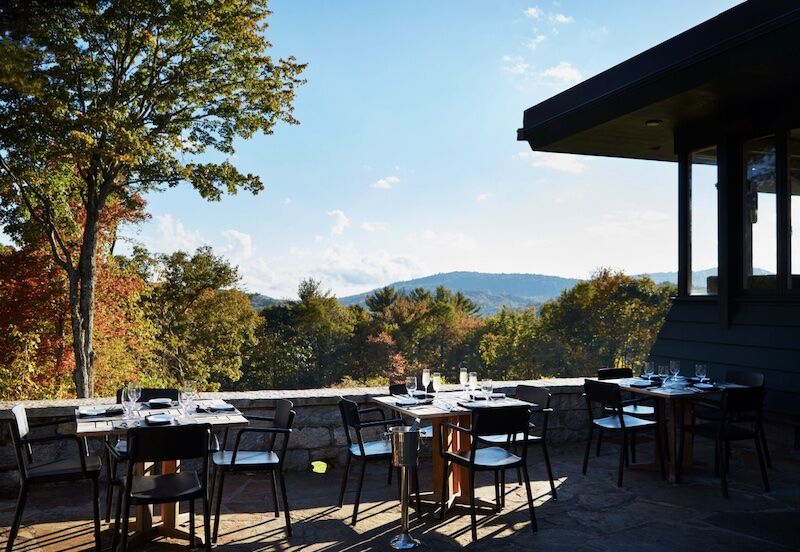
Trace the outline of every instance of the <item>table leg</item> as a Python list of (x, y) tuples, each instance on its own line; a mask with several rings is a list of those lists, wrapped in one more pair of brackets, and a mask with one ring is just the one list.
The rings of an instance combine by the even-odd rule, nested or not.
[[(469, 504), (469, 491), (470, 479), (468, 470), (458, 465), (453, 465), (452, 476), (450, 481), (452, 496), (456, 497), (456, 502), (465, 504)], [(468, 452), (470, 447), (470, 438), (465, 434), (455, 431), (450, 443), (451, 450), (462, 453)], [(462, 427), (469, 427), (471, 422), (471, 417), (469, 414), (451, 418), (451, 422), (457, 424)]]

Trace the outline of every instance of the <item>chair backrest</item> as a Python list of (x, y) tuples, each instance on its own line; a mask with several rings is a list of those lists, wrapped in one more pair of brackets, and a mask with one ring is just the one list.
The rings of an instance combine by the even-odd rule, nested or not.
[(725, 381), (728, 383), (733, 383), (749, 387), (756, 387), (763, 388), (765, 384), (765, 378), (762, 373), (736, 370), (729, 370), (726, 372)]
[[(296, 413), (293, 409), (293, 403), (286, 399), (277, 399), (274, 420), (274, 427), (282, 429), (292, 429), (293, 423)], [(282, 446), (283, 453), (280, 458), (285, 458), (285, 451), (288, 445), (289, 435), (283, 435)], [(275, 449), (275, 444), (278, 434), (272, 434), (270, 446), (271, 451)]]
[(727, 388), (722, 390), (721, 405), (723, 419), (730, 420), (747, 420), (760, 419), (761, 412), (763, 407), (764, 391), (762, 387), (754, 386), (755, 387), (731, 388)]
[(527, 433), (530, 415), (530, 407), (526, 406), (509, 406), (507, 407), (495, 407), (475, 408), (472, 412), (472, 419), (471, 432), (476, 436), (483, 436), (505, 434)]
[(597, 376), (598, 380), (606, 380), (613, 379), (630, 378), (634, 375), (631, 368), (602, 368), (597, 370)]
[[(168, 398), (174, 401), (178, 401), (179, 397), (179, 390), (170, 388), (142, 388), (140, 397), (138, 402), (146, 402), (153, 399), (162, 398)], [(121, 403), (123, 389), (118, 389), (116, 393), (116, 399), (117, 405)]]
[(624, 425), (622, 414), (621, 401), (621, 392), (619, 386), (615, 383), (598, 381), (589, 379), (585, 379), (584, 387), (587, 403), (588, 413), (591, 421), (594, 417), (593, 405), (598, 404), (604, 407), (610, 407), (615, 409), (620, 418), (621, 422)]
[(361, 427), (361, 423), (358, 405), (354, 402), (344, 398), (340, 398), (339, 406), (341, 414), (348, 446), (352, 446), (353, 442), (351, 428), (355, 434), (357, 443), (363, 454), (363, 442), (360, 431)]
[[(526, 385), (518, 385), (515, 394), (517, 399), (536, 404), (538, 409), (545, 409), (550, 408), (552, 396), (549, 389), (545, 387)], [(537, 426), (542, 429), (539, 433), (542, 438), (546, 438), (549, 418), (549, 414), (546, 410), (541, 416), (541, 425), (537, 421)], [(533, 415), (538, 414), (534, 408)]]
[(23, 405), (15, 405), (11, 411), (14, 419), (10, 423), (13, 442), (20, 475), (24, 479), (27, 475), (27, 469), (25, 461), (26, 457), (28, 462), (32, 462), (32, 450), (30, 445), (24, 443), (23, 439), (30, 433), (30, 429), (26, 411)]
[(389, 384), (389, 391), (390, 395), (407, 395), (407, 389), (404, 383)]
[(131, 464), (146, 462), (158, 462), (170, 460), (184, 460), (202, 458), (207, 459), (211, 433), (211, 424), (192, 424), (183, 426), (141, 427), (128, 430), (128, 453)]

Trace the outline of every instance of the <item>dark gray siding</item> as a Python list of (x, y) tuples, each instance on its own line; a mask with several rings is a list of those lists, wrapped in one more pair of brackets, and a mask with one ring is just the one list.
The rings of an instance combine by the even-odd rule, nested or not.
[(675, 299), (651, 352), (654, 361), (677, 359), (682, 360), (682, 373), (692, 373), (695, 363), (706, 363), (712, 377), (722, 379), (727, 369), (755, 371), (765, 374), (767, 391), (766, 405), (768, 410), (800, 416), (800, 302), (772, 302), (749, 299), (736, 302), (733, 306), (732, 322), (729, 329), (721, 329), (716, 300)]

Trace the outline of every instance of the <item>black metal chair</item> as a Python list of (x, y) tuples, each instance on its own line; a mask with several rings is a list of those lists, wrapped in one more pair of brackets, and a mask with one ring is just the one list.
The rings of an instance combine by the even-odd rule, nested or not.
[[(221, 505), (225, 473), (230, 472), (254, 472), (261, 471), (270, 473), (275, 517), (279, 517), (279, 510), (276, 483), (276, 477), (279, 484), (283, 503), (287, 535), (292, 536), (290, 510), (283, 470), (283, 466), (295, 416), (292, 401), (281, 399), (276, 402), (275, 416), (246, 416), (249, 421), (271, 422), (273, 427), (248, 427), (238, 431), (233, 450), (222, 450), (212, 454), (213, 470), (217, 480), (214, 497), (216, 503), (213, 533), (213, 542), (217, 542), (219, 527)], [(243, 435), (263, 434), (265, 443), (261, 450), (245, 450), (241, 448)], [(282, 438), (278, 452), (275, 445), (279, 435)]]
[[(693, 404), (693, 416), (695, 420), (699, 419), (707, 421), (719, 421), (721, 408), (721, 395), (717, 393), (697, 397)], [(730, 383), (747, 387), (759, 388), (765, 391), (765, 377), (762, 373), (736, 370), (727, 370), (725, 377), (725, 383)], [(762, 419), (753, 419), (751, 420), (741, 420), (755, 423), (754, 429), (758, 432), (767, 467), (771, 469), (772, 465)]]
[[(106, 498), (106, 522), (110, 521), (112, 503), (113, 499), (114, 487), (122, 485), (122, 479), (117, 476), (118, 465), (127, 462), (128, 457), (127, 454), (128, 446), (127, 439), (123, 437), (110, 438), (106, 436), (104, 449), (105, 453), (107, 479)], [(179, 395), (179, 391), (175, 389), (143, 388), (138, 402), (143, 403), (156, 398), (168, 398), (174, 401), (178, 401)], [(118, 389), (116, 393), (116, 400), (117, 404), (121, 404), (122, 400), (122, 389)]]
[[(190, 542), (193, 547), (195, 541), (195, 501), (201, 499), (204, 522), (205, 550), (211, 552), (211, 533), (209, 499), (207, 491), (209, 455), (209, 445), (211, 437), (211, 424), (191, 424), (182, 426), (144, 427), (133, 428), (128, 431), (128, 464), (122, 493), (118, 496), (112, 551), (120, 541), (120, 552), (127, 552), (130, 505), (162, 504), (187, 501), (189, 505)], [(198, 460), (201, 467), (199, 471), (182, 469), (176, 473), (157, 475), (134, 475), (135, 464), (161, 462), (170, 460)], [(121, 535), (118, 536), (121, 518)]]
[[(394, 395), (399, 396), (407, 395), (407, 389), (404, 383), (399, 383), (397, 384), (389, 384), (389, 391), (390, 395)], [(429, 423), (425, 423), (418, 427), (420, 434), (421, 438), (426, 439), (431, 439), (433, 435), (433, 427)]]
[[(531, 411), (528, 406), (510, 406), (508, 407), (489, 407), (472, 409), (470, 428), (446, 422), (440, 424), (440, 451), (443, 461), (443, 469), (440, 517), (444, 520), (447, 507), (448, 478), (450, 465), (454, 463), (466, 468), (470, 474), (469, 493), (472, 537), (473, 541), (477, 540), (475, 497), (475, 474), (480, 471), (494, 471), (496, 506), (497, 512), (502, 507), (503, 499), (499, 486), (499, 475), (507, 469), (522, 468), (528, 500), (532, 530), (536, 532), (538, 528), (535, 515), (527, 465), (527, 454), (529, 442), (529, 427)], [(448, 451), (445, 441), (445, 429), (462, 433), (470, 437), (470, 448), (468, 453)], [(478, 448), (483, 437), (502, 435), (507, 437), (504, 446), (497, 446)], [(518, 455), (510, 452), (511, 447), (518, 447), (522, 452)]]
[[(666, 478), (663, 453), (664, 447), (657, 421), (647, 420), (625, 414), (622, 401), (620, 387), (614, 383), (586, 379), (584, 385), (587, 407), (590, 422), (582, 473), (586, 475), (594, 428), (606, 431), (620, 432), (622, 439), (620, 453), (617, 485), (622, 487), (623, 472), (628, 446), (628, 435), (638, 432), (652, 429), (655, 433), (657, 460), (660, 468), (662, 479)], [(595, 405), (599, 406), (600, 416), (594, 417)]]
[[(622, 401), (624, 413), (633, 416), (649, 417), (655, 415), (655, 407), (643, 403), (652, 402), (650, 399), (639, 399), (627, 399)], [(631, 368), (604, 368), (597, 370), (597, 378), (601, 381), (613, 379), (630, 378), (634, 376)], [(630, 446), (632, 462), (636, 463), (636, 446), (635, 433), (632, 433)], [(596, 452), (596, 456), (600, 456), (603, 434), (602, 427), (599, 431)]]
[[(29, 487), (57, 482), (91, 480), (93, 491), (93, 511), (95, 548), (98, 552), (102, 551), (100, 531), (99, 486), (98, 482), (102, 467), (100, 457), (86, 453), (86, 441), (75, 435), (57, 435), (42, 437), (30, 437), (31, 430), (51, 426), (55, 426), (73, 419), (62, 419), (30, 424), (23, 405), (16, 405), (11, 410), (14, 420), (10, 422), (13, 442), (20, 475), (20, 491), (6, 547), (7, 552), (11, 552), (20, 526), (23, 512), (27, 499)], [(76, 457), (59, 460), (49, 459), (42, 461), (34, 461), (33, 445), (60, 440), (75, 441), (78, 448)]]
[[(755, 445), (765, 491), (770, 492), (769, 483), (761, 443), (761, 435), (758, 429), (762, 415), (764, 391), (761, 387), (728, 388), (722, 390), (718, 420), (681, 426), (678, 457), (683, 458), (684, 436), (687, 431), (696, 436), (709, 438), (715, 440), (715, 474), (720, 476), (724, 499), (728, 499), (727, 477), (729, 466), (730, 442), (753, 439)], [(678, 462), (676, 473), (676, 481), (680, 480), (681, 466)]]
[[(388, 431), (390, 426), (402, 425), (402, 420), (398, 418), (392, 419), (386, 419), (382, 410), (376, 407), (359, 409), (357, 403), (341, 397), (339, 404), (348, 450), (338, 504), (340, 509), (343, 505), (351, 461), (355, 459), (361, 463), (360, 476), (355, 498), (351, 524), (356, 525), (362, 488), (367, 463), (388, 461), (388, 471), (387, 484), (391, 484), (393, 467), (391, 461), (392, 454), (391, 443), (385, 439), (373, 441), (364, 441), (362, 434), (363, 429), (378, 427), (383, 427), (384, 431)], [(422, 511), (419, 490), (418, 473), (416, 468), (412, 468), (412, 478), (416, 495), (417, 515), (420, 516)], [(362, 414), (379, 414), (381, 419), (372, 421), (361, 421)], [(355, 442), (351, 433), (355, 434)]]
[[(541, 430), (538, 434), (534, 433), (536, 426), (532, 421), (529, 425), (528, 436), (528, 444), (541, 446), (553, 499), (558, 500), (546, 441), (549, 416), (554, 411), (550, 406), (552, 396), (548, 388), (528, 385), (518, 385), (515, 392), (517, 399), (537, 405), (531, 408), (531, 415), (541, 414)], [(510, 440), (508, 434), (481, 436), (480, 441), (487, 444), (504, 447)], [(517, 467), (517, 473), (518, 483), (523, 484), (523, 476), (521, 467)], [(522, 434), (514, 435), (514, 441), (520, 442), (523, 438)], [(515, 447), (511, 452), (519, 453)], [(504, 475), (500, 475), (503, 479), (502, 484), (504, 485)]]

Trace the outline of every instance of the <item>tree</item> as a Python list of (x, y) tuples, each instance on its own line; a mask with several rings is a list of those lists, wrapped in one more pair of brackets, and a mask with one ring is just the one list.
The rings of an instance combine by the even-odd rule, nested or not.
[[(47, 240), (54, 260), (67, 276), (73, 348), (75, 358), (74, 383), (78, 397), (92, 396), (95, 357), (93, 339), (98, 243), (107, 207), (114, 202), (127, 212), (140, 212), (144, 206), (139, 195), (188, 182), (206, 199), (218, 200), (222, 193), (245, 189), (257, 194), (264, 186), (258, 176), (240, 173), (228, 160), (210, 161), (200, 155), (210, 150), (228, 156), (234, 153), (234, 139), (251, 137), (259, 131), (269, 135), (278, 121), (295, 125), (291, 107), (304, 67), (292, 57), (275, 61), (267, 53), (271, 45), (266, 38), (267, 0), (118, 0), (74, 0), (55, 9), (49, 1), (11, 0), (0, 6), (0, 169), (0, 221), (20, 245), (36, 234)], [(114, 236), (117, 224), (110, 219), (105, 230)]]
[(238, 280), (237, 270), (221, 257), (214, 256), (210, 248), (202, 246), (191, 256), (182, 251), (157, 257), (154, 272), (157, 278), (149, 299), (151, 318), (157, 329), (156, 346), (160, 376), (171, 384), (182, 384), (189, 380), (195, 381), (201, 388), (216, 390), (222, 380), (235, 381), (240, 377), (244, 354), (255, 342), (257, 314), (250, 304), (247, 295), (234, 287)]

